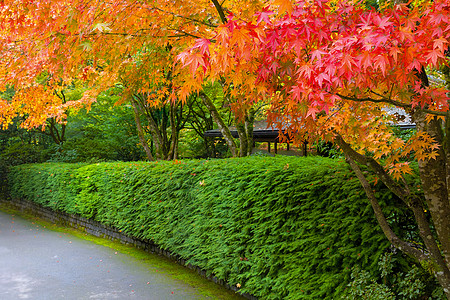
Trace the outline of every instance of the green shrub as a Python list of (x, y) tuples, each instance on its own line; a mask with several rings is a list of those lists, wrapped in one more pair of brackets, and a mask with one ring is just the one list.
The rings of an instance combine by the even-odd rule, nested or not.
[(19, 165), (20, 164), (35, 163), (45, 161), (44, 155), (43, 154), (44, 150), (42, 146), (20, 142), (16, 142), (3, 148), (0, 155), (0, 164), (7, 166)]
[[(239, 285), (243, 291), (265, 299), (335, 299), (341, 296), (351, 281), (351, 270), (356, 266), (367, 271), (370, 276), (379, 276), (378, 259), (390, 245), (379, 228), (359, 183), (344, 162), (321, 157), (248, 157), (239, 159), (161, 162), (147, 163), (143, 162), (83, 164), (53, 164), (25, 165), (14, 167), (9, 174), (12, 197), (28, 199), (47, 207), (88, 217), (117, 228), (135, 237), (152, 241), (161, 247), (177, 254), (189, 263), (200, 267), (233, 285)], [(395, 230), (399, 230), (395, 222), (410, 216), (396, 205), (396, 198), (385, 188), (376, 184), (377, 193)], [(406, 261), (398, 254), (397, 269), (406, 269)]]
[(349, 284), (349, 288), (344, 295), (343, 299), (355, 300), (360, 299), (378, 300), (397, 299), (438, 299), (442, 300), (446, 299), (444, 292), (433, 277), (423, 269), (419, 269), (417, 266), (413, 266), (407, 273), (399, 272), (395, 270), (395, 263), (396, 259), (392, 253), (387, 253), (379, 259), (379, 269), (382, 275), (377, 280), (371, 275), (367, 271), (361, 270), (356, 266), (351, 274), (353, 281)]

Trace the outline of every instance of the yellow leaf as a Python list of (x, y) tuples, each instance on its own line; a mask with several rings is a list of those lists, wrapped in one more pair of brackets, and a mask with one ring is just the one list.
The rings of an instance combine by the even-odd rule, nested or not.
[(278, 9), (278, 11), (280, 15), (286, 13), (291, 14), (293, 10), (293, 6), (291, 1), (289, 0), (273, 0), (271, 4), (271, 8), (274, 9)]

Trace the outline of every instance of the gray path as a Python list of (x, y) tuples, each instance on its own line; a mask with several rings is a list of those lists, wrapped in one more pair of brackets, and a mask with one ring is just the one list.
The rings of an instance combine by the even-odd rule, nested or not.
[(116, 252), (112, 249), (62, 233), (50, 231), (29, 221), (0, 212), (0, 300), (33, 299), (55, 300), (60, 299), (187, 299), (206, 299), (192, 287), (167, 275), (163, 274), (157, 270), (142, 266), (136, 259)]

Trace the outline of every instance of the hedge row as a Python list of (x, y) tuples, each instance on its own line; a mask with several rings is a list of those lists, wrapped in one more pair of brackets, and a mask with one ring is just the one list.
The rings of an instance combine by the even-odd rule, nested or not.
[[(240, 159), (161, 162), (78, 164), (51, 164), (25, 165), (14, 167), (9, 174), (11, 196), (33, 201), (46, 207), (91, 218), (119, 229), (135, 237), (151, 240), (161, 247), (177, 254), (189, 263), (200, 267), (233, 285), (240, 285), (242, 291), (266, 299), (337, 299), (350, 281), (351, 268), (355, 265), (376, 273), (378, 258), (390, 246), (378, 226), (358, 181), (344, 162), (324, 158), (262, 157), (249, 157)], [(388, 190), (378, 187), (377, 195), (389, 204), (394, 200)]]

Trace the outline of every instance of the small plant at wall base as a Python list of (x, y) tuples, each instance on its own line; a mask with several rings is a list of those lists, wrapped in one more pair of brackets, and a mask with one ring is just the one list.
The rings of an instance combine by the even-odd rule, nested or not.
[(396, 257), (391, 253), (387, 253), (380, 257), (379, 264), (380, 277), (377, 279), (366, 271), (361, 270), (357, 267), (353, 268), (351, 276), (352, 280), (342, 298), (350, 300), (364, 299), (377, 300), (412, 299), (446, 299), (444, 292), (426, 270), (413, 266), (410, 270), (405, 273), (395, 268), (397, 264)]

